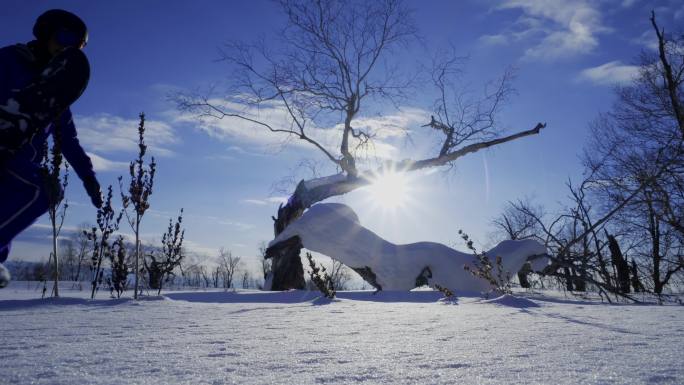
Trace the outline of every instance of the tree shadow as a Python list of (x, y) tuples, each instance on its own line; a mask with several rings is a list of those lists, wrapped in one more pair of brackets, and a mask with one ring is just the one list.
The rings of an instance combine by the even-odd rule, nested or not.
[[(168, 298), (174, 300), (205, 303), (276, 303), (280, 304), (313, 302), (316, 306), (334, 302), (330, 300), (321, 299), (322, 294), (316, 291), (293, 290), (281, 292), (252, 291), (222, 292), (172, 292), (164, 294)], [(408, 303), (437, 303), (443, 296), (440, 292), (434, 291), (342, 291), (337, 293), (337, 300), (344, 300), (393, 303), (403, 302)]]
[(522, 309), (532, 308), (536, 308), (540, 307), (540, 305), (527, 298), (506, 294), (501, 296), (496, 298), (480, 301), (478, 302), (481, 303), (492, 304), (506, 307)]
[(98, 306), (113, 306), (123, 304), (133, 300), (129, 298), (115, 299), (91, 299), (68, 297), (59, 297), (57, 298), (51, 297), (49, 298), (6, 300), (0, 300), (0, 311), (14, 310), (31, 308), (43, 306), (64, 306), (75, 305)]
[(529, 315), (541, 317), (544, 317), (561, 320), (567, 322), (587, 326), (589, 326), (604, 330), (623, 334), (640, 335), (642, 334), (637, 332), (632, 331), (622, 328), (616, 326), (608, 325), (596, 322), (592, 322), (560, 314), (550, 313), (531, 312), (523, 309), (522, 311)]

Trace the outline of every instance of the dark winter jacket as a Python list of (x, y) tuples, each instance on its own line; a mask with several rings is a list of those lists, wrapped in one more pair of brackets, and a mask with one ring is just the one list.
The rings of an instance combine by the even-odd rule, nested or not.
[[(34, 136), (32, 141), (24, 146), (5, 166), (9, 169), (20, 174), (25, 174), (36, 170), (39, 166), (45, 150), (45, 143), (49, 135), (59, 133), (63, 155), (86, 186), (96, 180), (92, 162), (79, 143), (71, 112), (68, 108), (56, 122), (41, 130)], [(35, 41), (27, 44), (18, 44), (0, 48), (0, 100), (6, 100), (9, 96), (11, 90), (24, 88), (29, 85), (47, 63), (49, 58), (36, 56)]]

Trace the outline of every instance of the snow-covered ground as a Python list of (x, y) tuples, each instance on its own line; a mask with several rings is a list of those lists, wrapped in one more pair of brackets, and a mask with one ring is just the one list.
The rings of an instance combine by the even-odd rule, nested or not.
[(528, 293), (486, 301), (475, 297), (461, 297), (453, 304), (440, 300), (441, 294), (430, 291), (397, 292), (344, 292), (332, 303), (317, 299), (317, 292), (256, 292), (190, 291), (165, 293), (164, 297), (141, 300), (84, 299), (88, 293), (62, 289), (63, 298), (40, 300), (40, 292), (16, 281), (0, 292), (0, 384), (186, 384), (263, 383), (302, 384), (314, 383), (455, 384), (485, 383), (554, 384), (572, 383), (595, 384), (625, 383), (684, 384), (684, 306), (612, 305)]

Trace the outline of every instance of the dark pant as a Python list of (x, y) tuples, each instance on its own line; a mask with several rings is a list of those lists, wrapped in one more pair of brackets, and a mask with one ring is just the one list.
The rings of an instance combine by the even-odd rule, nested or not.
[(48, 199), (43, 187), (44, 183), (37, 169), (33, 169), (19, 171), (10, 169), (0, 171), (0, 263), (4, 262), (7, 258), (11, 241), (20, 233), (27, 228), (38, 218), (48, 211)]

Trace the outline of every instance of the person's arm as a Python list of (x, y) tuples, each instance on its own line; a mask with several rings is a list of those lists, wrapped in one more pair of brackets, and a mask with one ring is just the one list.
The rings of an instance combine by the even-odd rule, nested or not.
[(82, 181), (85, 188), (94, 206), (98, 208), (102, 207), (102, 197), (99, 183), (94, 172), (92, 162), (81, 146), (78, 139), (76, 130), (70, 110), (68, 109), (62, 113), (54, 128), (53, 135), (58, 135), (61, 142), (62, 153)]

